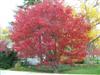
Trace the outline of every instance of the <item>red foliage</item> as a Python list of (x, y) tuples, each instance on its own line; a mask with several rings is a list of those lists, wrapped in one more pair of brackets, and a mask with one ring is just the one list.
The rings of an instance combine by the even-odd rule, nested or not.
[(7, 42), (3, 40), (0, 40), (0, 52), (4, 51), (7, 47)]
[(25, 58), (29, 57), (33, 57), (36, 56), (40, 57), (42, 61), (46, 63), (46, 62), (50, 61), (49, 63), (51, 63), (51, 61), (56, 62), (59, 62), (60, 58), (60, 56), (67, 52), (68, 50), (68, 45), (71, 49), (71, 50), (69, 54), (71, 57), (72, 59), (74, 55), (76, 58), (81, 57), (79, 56), (85, 57), (86, 53), (86, 48), (88, 41), (89, 43), (89, 37), (88, 39), (87, 33), (91, 28), (89, 24), (86, 22), (84, 17), (80, 16), (75, 17), (75, 16), (72, 15), (72, 10), (70, 7), (66, 7), (66, 8), (58, 1), (56, 0), (56, 4), (54, 0), (44, 0), (44, 2), (42, 3), (37, 4), (29, 8), (25, 9), (19, 9), (19, 10), (15, 18), (17, 18), (16, 19), (13, 26), (12, 31), (11, 38), (14, 42), (14, 48), (18, 51), (20, 56)]
[(96, 48), (98, 49), (94, 49), (92, 53), (92, 55), (100, 56), (100, 48)]

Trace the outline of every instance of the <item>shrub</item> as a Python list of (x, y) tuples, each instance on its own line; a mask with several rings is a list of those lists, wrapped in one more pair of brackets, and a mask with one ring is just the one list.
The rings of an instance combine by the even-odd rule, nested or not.
[(7, 46), (7, 42), (3, 40), (0, 40), (0, 52), (4, 51), (5, 50)]
[(0, 68), (7, 69), (13, 67), (17, 61), (17, 53), (15, 51), (11, 50), (8, 48), (7, 47), (7, 42), (5, 41), (1, 41), (0, 44)]
[(14, 67), (14, 66), (17, 61), (16, 52), (12, 51), (7, 51), (9, 52), (4, 51), (2, 52), (0, 52), (0, 68), (6, 69)]

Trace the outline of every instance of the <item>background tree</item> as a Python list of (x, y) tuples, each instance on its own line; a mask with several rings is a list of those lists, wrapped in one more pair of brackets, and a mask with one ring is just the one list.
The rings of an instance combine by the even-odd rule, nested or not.
[(9, 30), (6, 26), (5, 28), (0, 29), (0, 40), (8, 40), (9, 38)]
[(24, 0), (24, 5), (26, 6), (33, 5), (42, 1), (43, 0)]
[[(91, 0), (84, 0), (84, 2), (81, 1), (81, 11), (84, 16), (85, 16), (89, 23), (91, 23), (92, 27), (92, 29), (89, 34), (89, 38), (90, 36), (92, 39), (96, 39), (95, 38), (98, 40), (100, 38), (98, 36), (99, 34), (100, 36), (100, 30), (95, 29), (97, 28), (97, 25), (100, 25), (100, 13), (99, 15), (100, 11), (99, 9), (100, 7), (100, 0), (93, 0), (91, 3)], [(96, 42), (97, 44), (98, 42), (96, 40), (95, 40)], [(96, 36), (97, 37), (98, 37), (97, 39)]]
[(84, 15), (88, 22), (91, 23), (92, 28), (90, 32), (89, 31), (88, 35), (91, 39), (91, 40), (88, 45), (89, 55), (93, 57), (94, 57), (94, 53), (93, 55), (94, 50), (98, 49), (99, 51), (100, 47), (100, 30), (97, 29), (97, 28), (100, 24), (100, 9), (99, 11), (100, 5), (100, 0), (91, 0), (93, 1), (89, 0), (79, 0), (81, 4), (81, 11), (82, 15)]

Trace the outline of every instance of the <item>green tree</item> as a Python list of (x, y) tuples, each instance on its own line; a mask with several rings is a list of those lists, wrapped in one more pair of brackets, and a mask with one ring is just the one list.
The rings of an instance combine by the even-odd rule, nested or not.
[(31, 5), (41, 2), (41, 0), (24, 0), (24, 4), (27, 5)]
[(9, 38), (9, 30), (6, 26), (5, 28), (2, 28), (0, 32), (0, 40), (8, 40)]

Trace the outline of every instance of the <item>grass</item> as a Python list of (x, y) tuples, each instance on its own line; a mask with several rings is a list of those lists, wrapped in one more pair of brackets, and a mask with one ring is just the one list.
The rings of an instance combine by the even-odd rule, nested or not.
[[(100, 74), (100, 64), (96, 65), (92, 64), (94, 65), (88, 65), (90, 64), (86, 65), (88, 64), (84, 64), (80, 65), (71, 66), (65, 65), (59, 67), (61, 68), (58, 68), (59, 72), (59, 73), (64, 74)], [(37, 72), (42, 72), (53, 73), (53, 70), (49, 68), (45, 68), (44, 66), (40, 67), (38, 70), (33, 66), (18, 66), (16, 67), (11, 69), (11, 70), (24, 71)]]
[(67, 71), (63, 71), (63, 73), (72, 74), (100, 74), (100, 65), (82, 65), (84, 66), (79, 66), (71, 67), (71, 70)]

